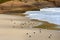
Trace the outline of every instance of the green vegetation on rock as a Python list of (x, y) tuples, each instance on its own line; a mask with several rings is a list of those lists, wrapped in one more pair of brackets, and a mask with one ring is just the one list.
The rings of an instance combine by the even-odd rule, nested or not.
[(56, 30), (60, 30), (60, 28), (57, 28), (58, 25), (51, 23), (44, 21), (34, 20), (37, 21), (44, 23), (41, 25), (36, 26), (33, 28), (40, 28), (47, 29)]
[(3, 3), (9, 1), (11, 0), (0, 0), (0, 3)]

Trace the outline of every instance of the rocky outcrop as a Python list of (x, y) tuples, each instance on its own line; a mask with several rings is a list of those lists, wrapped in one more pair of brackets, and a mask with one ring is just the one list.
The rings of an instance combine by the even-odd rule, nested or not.
[(37, 21), (42, 23), (42, 24), (34, 27), (34, 28), (38, 28), (49, 29), (60, 30), (60, 28), (56, 27), (60, 25), (55, 24), (45, 21), (37, 20), (33, 19), (31, 20)]
[(55, 2), (56, 6), (60, 7), (60, 0), (55, 0)]
[(36, 2), (31, 4), (34, 5), (36, 7), (41, 8), (50, 7), (54, 7), (56, 6), (52, 3), (47, 1), (44, 1), (40, 2)]
[(60, 4), (60, 1), (58, 0), (27, 0), (29, 1), (25, 0), (28, 2), (24, 2), (26, 1), (24, 0), (20, 1), (10, 1), (0, 4), (0, 13), (13, 12), (20, 12), (18, 11), (23, 12), (33, 10), (39, 10), (40, 8), (53, 7), (59, 7), (60, 6), (59, 2)]
[[(26, 1), (26, 3), (42, 2), (45, 1), (44, 3), (47, 4), (48, 3), (50, 5), (51, 4), (51, 5), (53, 4), (53, 5), (55, 5), (55, 7), (60, 7), (60, 1), (59, 0), (22, 0), (24, 2)], [(47, 1), (47, 2), (46, 1)], [(46, 3), (45, 3), (46, 2)], [(43, 4), (42, 5), (43, 5)]]
[[(25, 12), (25, 11), (37, 9), (36, 7), (30, 4), (18, 1), (10, 1), (0, 4), (0, 8), (1, 12), (0, 13), (2, 13), (15, 11), (16, 13), (16, 11)], [(5, 11), (6, 12), (4, 12), (4, 11)]]
[(60, 0), (44, 0), (46, 1), (54, 3), (54, 4), (56, 7), (60, 7)]

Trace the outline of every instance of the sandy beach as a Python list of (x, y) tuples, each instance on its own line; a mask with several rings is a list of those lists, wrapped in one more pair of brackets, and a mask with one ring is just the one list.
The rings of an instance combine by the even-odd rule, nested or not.
[(9, 28), (0, 28), (0, 40), (60, 40), (60, 31), (52, 30), (40, 29), (25, 29), (27, 28), (23, 29), (19, 29)]
[(0, 14), (0, 28), (31, 28), (35, 26), (37, 26), (43, 23), (36, 21), (31, 21), (29, 18), (21, 16), (10, 15)]
[[(60, 2), (55, 0), (50, 0), (52, 1), (48, 0), (0, 0), (0, 40), (60, 40), (60, 21), (59, 23), (60, 19), (60, 7), (59, 9), (60, 5), (59, 2), (60, 4)], [(48, 8), (46, 10), (43, 8)], [(51, 9), (52, 8), (54, 9)], [(55, 9), (56, 8), (58, 9)]]
[(0, 14), (0, 40), (60, 40), (60, 31), (56, 30), (52, 30), (42, 29), (31, 28), (34, 26), (40, 25), (44, 23), (33, 21), (32, 21), (26, 17), (19, 16), (15, 16), (11, 15)]

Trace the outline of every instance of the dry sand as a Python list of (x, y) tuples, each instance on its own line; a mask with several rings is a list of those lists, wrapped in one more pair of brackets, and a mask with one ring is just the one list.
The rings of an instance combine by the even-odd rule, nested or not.
[[(0, 40), (60, 40), (60, 31), (54, 31), (54, 30), (46, 30), (46, 29), (42, 29), (40, 30), (40, 29), (13, 29), (13, 28), (0, 28)], [(51, 37), (49, 38), (49, 36)], [(41, 31), (41, 32), (40, 32)], [(35, 33), (34, 33), (35, 32)], [(51, 36), (50, 36), (51, 35)]]

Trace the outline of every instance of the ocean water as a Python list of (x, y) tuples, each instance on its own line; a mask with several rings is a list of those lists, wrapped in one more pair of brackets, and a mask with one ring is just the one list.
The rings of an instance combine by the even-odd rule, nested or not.
[(49, 11), (56, 12), (60, 12), (60, 8), (59, 7), (57, 8), (45, 8), (39, 10), (41, 11)]
[(55, 9), (55, 11), (28, 11), (24, 14), (29, 14), (25, 17), (29, 17), (31, 19), (36, 19), (45, 21), (49, 21), (48, 22), (60, 25), (60, 12), (57, 11), (57, 13)]

